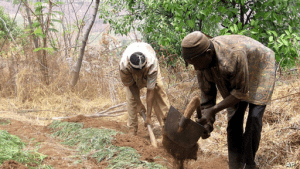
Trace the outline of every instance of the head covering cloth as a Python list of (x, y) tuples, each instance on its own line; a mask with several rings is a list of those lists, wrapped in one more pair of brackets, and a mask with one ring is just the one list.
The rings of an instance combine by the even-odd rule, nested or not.
[(187, 35), (186, 35), (182, 41), (181, 45), (182, 49), (182, 57), (185, 59), (191, 59), (201, 55), (202, 54), (208, 49), (210, 45), (210, 41), (209, 40), (202, 32), (198, 31), (195, 31), (191, 33)]
[(141, 69), (145, 66), (146, 62), (146, 59), (144, 55), (140, 52), (136, 52), (134, 53), (130, 56), (129, 63), (133, 68), (137, 69)]

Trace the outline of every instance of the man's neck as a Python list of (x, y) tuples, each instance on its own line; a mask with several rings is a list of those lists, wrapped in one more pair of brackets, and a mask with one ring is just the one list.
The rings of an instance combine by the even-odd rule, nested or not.
[(210, 66), (210, 67), (214, 67), (218, 65), (218, 59), (216, 55), (215, 51), (213, 51), (212, 60)]

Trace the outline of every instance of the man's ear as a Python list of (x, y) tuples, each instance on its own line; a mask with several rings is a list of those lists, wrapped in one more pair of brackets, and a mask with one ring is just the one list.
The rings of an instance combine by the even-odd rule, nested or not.
[(214, 52), (210, 49), (207, 49), (206, 52), (208, 55), (212, 55), (213, 53)]

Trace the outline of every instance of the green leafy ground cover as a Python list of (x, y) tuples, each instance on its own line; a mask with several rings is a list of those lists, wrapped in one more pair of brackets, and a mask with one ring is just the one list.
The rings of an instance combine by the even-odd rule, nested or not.
[(9, 120), (1, 119), (0, 120), (0, 125), (6, 125), (10, 123), (10, 121)]
[(96, 158), (98, 162), (105, 161), (108, 163), (107, 168), (167, 168), (159, 164), (140, 160), (140, 154), (138, 154), (136, 150), (130, 147), (120, 147), (112, 145), (112, 141), (117, 133), (123, 134), (122, 133), (111, 129), (105, 129), (87, 128), (83, 129), (83, 124), (79, 123), (75, 123), (54, 121), (49, 127), (54, 130), (52, 135), (61, 139), (64, 140), (63, 144), (76, 147), (80, 154)]
[(18, 137), (14, 135), (9, 134), (7, 131), (0, 130), (0, 164), (3, 164), (3, 162), (9, 160), (13, 160), (23, 164), (30, 167), (28, 168), (34, 168), (29, 166), (37, 166), (39, 168), (51, 168), (48, 166), (40, 166), (43, 159), (47, 157), (46, 156), (37, 152), (37, 151), (39, 147), (37, 145), (35, 150), (26, 150), (26, 144)]

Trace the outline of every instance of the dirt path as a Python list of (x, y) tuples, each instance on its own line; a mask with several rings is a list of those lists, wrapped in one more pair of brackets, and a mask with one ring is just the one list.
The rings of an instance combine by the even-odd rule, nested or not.
[[(74, 169), (85, 168), (105, 168), (106, 164), (103, 163), (97, 164), (96, 160), (92, 158), (87, 159), (79, 156), (75, 150), (65, 145), (60, 144), (61, 141), (50, 136), (51, 132), (47, 127), (32, 125), (28, 123), (12, 120), (10, 118), (11, 122), (9, 125), (0, 125), (0, 130), (7, 130), (10, 134), (17, 135), (31, 147), (34, 148), (36, 143), (40, 143), (40, 147), (39, 152), (48, 156), (43, 162), (42, 164), (49, 165), (55, 168), (70, 168)], [(137, 150), (142, 155), (141, 159), (146, 161), (159, 163), (170, 168), (174, 168), (174, 160), (163, 148), (161, 142), (162, 137), (161, 132), (161, 128), (158, 126), (154, 126), (153, 130), (158, 141), (158, 148), (154, 148), (151, 146), (149, 136), (147, 130), (141, 124), (138, 131), (138, 136), (131, 136), (127, 134), (128, 130), (125, 122), (109, 121), (98, 118), (85, 118), (82, 116), (66, 120), (70, 122), (78, 122), (83, 123), (85, 128), (108, 128), (117, 130), (126, 134), (118, 135), (113, 143), (117, 146), (128, 146)], [(198, 161), (191, 160), (185, 163), (185, 168), (190, 169), (226, 169), (228, 164), (227, 157), (219, 157), (203, 155), (202, 151), (198, 151)]]

